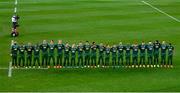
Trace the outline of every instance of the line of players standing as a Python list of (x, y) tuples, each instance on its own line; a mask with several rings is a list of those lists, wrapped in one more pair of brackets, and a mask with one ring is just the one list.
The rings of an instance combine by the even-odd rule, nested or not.
[[(155, 42), (151, 42), (151, 41), (146, 44), (143, 42), (140, 44), (135, 43), (131, 45), (131, 44), (127, 43), (129, 44), (123, 45), (120, 41), (119, 45), (115, 45), (111, 46), (107, 44), (108, 45), (103, 45), (101, 42), (98, 46), (94, 41), (91, 45), (87, 40), (84, 45), (81, 41), (78, 45), (72, 44), (72, 46), (71, 46), (67, 43), (64, 45), (60, 39), (58, 42), (58, 44), (54, 44), (54, 40), (51, 40), (49, 45), (45, 39), (42, 44), (31, 45), (31, 43), (28, 43), (28, 45), (18, 45), (17, 42), (13, 42), (11, 46), (11, 51), (12, 63), (13, 67), (24, 67), (28, 68), (35, 67), (37, 64), (39, 68), (42, 67), (46, 67), (50, 68), (51, 64), (52, 61), (53, 63), (54, 68), (71, 67), (124, 67), (173, 67), (172, 62), (173, 58), (173, 54), (174, 48), (171, 44), (172, 43), (166, 44), (164, 40), (161, 45), (157, 39)], [(161, 64), (159, 61), (159, 56), (161, 56)], [(147, 61), (146, 63), (146, 59), (147, 57)]]

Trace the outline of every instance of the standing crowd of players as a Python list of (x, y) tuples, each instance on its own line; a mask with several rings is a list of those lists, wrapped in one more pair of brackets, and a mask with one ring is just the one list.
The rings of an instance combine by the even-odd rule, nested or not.
[[(167, 44), (164, 40), (161, 44), (157, 39), (155, 42), (151, 42), (151, 41), (147, 43), (143, 42), (140, 44), (136, 43), (132, 44), (129, 44), (129, 43), (125, 45), (121, 42), (117, 45), (110, 46), (109, 44), (105, 45), (101, 44), (103, 43), (97, 44), (94, 41), (91, 45), (87, 40), (84, 45), (81, 41), (78, 45), (72, 43), (71, 47), (68, 43), (63, 44), (61, 39), (60, 39), (56, 45), (52, 39), (48, 44), (46, 40), (45, 41), (44, 39), (42, 44), (31, 45), (33, 44), (29, 43), (26, 45), (22, 44), (18, 45), (17, 42), (14, 41), (11, 46), (11, 50), (12, 64), (14, 68), (20, 67), (31, 68), (33, 65), (33, 68), (38, 67), (38, 68), (42, 67), (46, 67), (50, 68), (51, 67), (56, 68), (73, 67), (77, 68), (92, 67), (96, 68), (97, 67), (130, 67), (128, 68), (134, 67), (138, 68), (139, 67), (173, 67), (172, 61), (173, 59), (173, 55), (174, 47), (170, 44), (172, 43)], [(53, 64), (50, 63), (52, 62)]]

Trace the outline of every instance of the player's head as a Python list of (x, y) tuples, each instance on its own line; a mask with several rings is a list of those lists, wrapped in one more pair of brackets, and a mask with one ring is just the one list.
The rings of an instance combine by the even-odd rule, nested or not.
[(142, 45), (146, 44), (144, 43), (146, 42), (142, 41)]
[(62, 40), (58, 40), (58, 44), (62, 44)]
[(150, 42), (149, 40), (149, 44), (152, 44), (151, 40)]
[(72, 48), (76, 47), (75, 46), (75, 44), (72, 44)]
[(100, 43), (100, 46), (103, 46), (103, 43)]
[(95, 43), (96, 42), (92, 42), (93, 46)]
[(122, 42), (119, 42), (119, 45), (122, 45)]
[(46, 44), (46, 40), (43, 40), (43, 44)]
[(28, 46), (31, 46), (31, 43), (29, 41)]
[(162, 41), (162, 44), (165, 44), (165, 41)]
[(116, 47), (116, 45), (113, 45), (113, 47)]
[(50, 44), (54, 44), (54, 40), (52, 40), (51, 39)]
[(137, 45), (137, 41), (134, 41), (134, 45)]
[(158, 39), (157, 41), (156, 39), (155, 43), (159, 43)]
[(69, 46), (69, 44), (67, 41), (65, 46), (67, 46), (65, 47)]
[(87, 42), (84, 44), (89, 45), (89, 41), (85, 41)]
[(170, 46), (173, 44), (169, 43)]
[(79, 46), (83, 45), (82, 44), (81, 40), (79, 43)]

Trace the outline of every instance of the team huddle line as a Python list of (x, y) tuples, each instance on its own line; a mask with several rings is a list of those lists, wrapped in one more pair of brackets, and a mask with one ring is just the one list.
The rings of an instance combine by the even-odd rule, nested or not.
[(47, 68), (45, 67), (51, 68), (49, 67), (58, 68), (64, 68), (68, 67), (79, 68), (90, 67), (94, 68), (99, 67), (130, 67), (128, 68), (134, 67), (138, 68), (139, 67), (173, 67), (172, 60), (173, 62), (173, 54), (174, 48), (172, 44), (168, 42), (168, 44), (164, 41), (161, 43), (157, 40), (154, 42), (149, 41), (148, 43), (143, 42), (140, 44), (135, 43), (133, 44), (126, 44), (126, 45), (121, 42), (117, 45), (109, 46), (111, 45), (103, 45), (103, 43), (97, 44), (94, 41), (91, 45), (87, 40), (84, 44), (81, 42), (77, 45), (73, 43), (70, 47), (69, 43), (62, 44), (62, 40), (58, 40), (57, 44), (56, 45), (52, 39), (49, 44), (46, 40), (43, 40), (42, 44), (37, 44), (33, 45), (30, 43), (26, 44), (28, 45), (21, 44), (17, 44), (16, 40), (12, 42), (11, 47), (12, 66), (15, 68), (21, 67), (30, 68), (33, 66), (33, 68), (37, 67), (39, 68), (43, 67)]

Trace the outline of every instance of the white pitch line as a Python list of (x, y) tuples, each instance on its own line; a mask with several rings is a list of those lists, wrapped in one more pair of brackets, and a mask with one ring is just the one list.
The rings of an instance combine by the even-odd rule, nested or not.
[(34, 70), (47, 70), (49, 68), (14, 68), (12, 69), (19, 70), (31, 70), (29, 69)]
[[(12, 70), (47, 70), (49, 68), (12, 68)], [(8, 70), (10, 68), (0, 68), (0, 70)]]
[(147, 2), (143, 1), (140, 1), (143, 3), (147, 5), (161, 13), (165, 15), (174, 20), (178, 22), (180, 22), (180, 20), (174, 17), (163, 11), (154, 6)]
[(14, 10), (15, 14), (17, 12), (17, 8), (15, 6)]
[(9, 66), (8, 73), (8, 77), (12, 77), (12, 62), (9, 62)]
[(7, 70), (9, 68), (0, 68), (0, 70)]
[(17, 5), (17, 0), (15, 0), (15, 5)]

